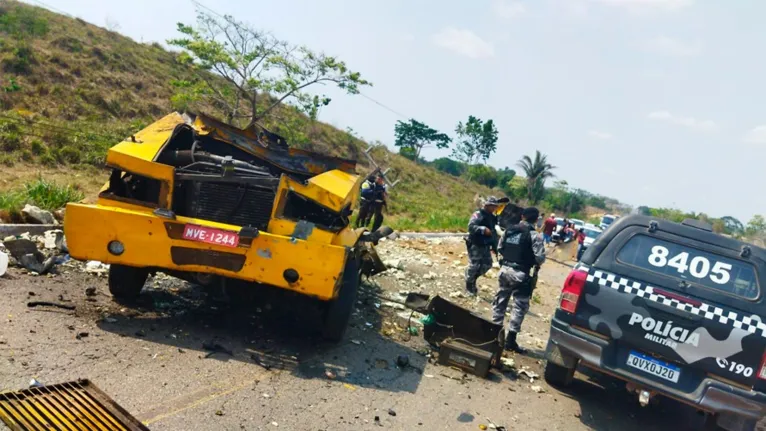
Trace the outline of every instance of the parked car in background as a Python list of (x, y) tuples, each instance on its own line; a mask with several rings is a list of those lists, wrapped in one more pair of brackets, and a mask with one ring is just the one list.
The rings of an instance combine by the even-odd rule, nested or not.
[(619, 218), (619, 216), (608, 214), (606, 214), (602, 216), (600, 224), (600, 228), (603, 230), (607, 229), (615, 220)]

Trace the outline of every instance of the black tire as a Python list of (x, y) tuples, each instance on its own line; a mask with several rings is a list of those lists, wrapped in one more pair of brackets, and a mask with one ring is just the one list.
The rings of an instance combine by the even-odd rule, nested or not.
[(149, 269), (143, 268), (133, 267), (115, 264), (110, 265), (108, 279), (109, 289), (114, 298), (119, 301), (128, 301), (135, 300), (139, 295), (146, 281), (149, 274)]
[(350, 256), (343, 273), (342, 279), (342, 283), (338, 297), (333, 300), (328, 304), (325, 317), (323, 331), (323, 337), (327, 340), (336, 343), (342, 340), (348, 325), (353, 308), (356, 301), (357, 291), (361, 280), (360, 263), (357, 256)]
[(560, 387), (565, 387), (571, 384), (574, 378), (575, 368), (567, 368), (547, 361), (544, 372), (544, 378), (547, 383), (553, 386)]

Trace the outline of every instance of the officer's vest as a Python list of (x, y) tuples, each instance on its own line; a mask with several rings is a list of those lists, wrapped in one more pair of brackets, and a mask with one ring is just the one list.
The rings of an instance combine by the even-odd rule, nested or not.
[[(492, 214), (487, 213), (482, 210), (477, 211), (478, 215), (481, 219), (478, 225), (489, 228), (493, 232), (495, 231), (495, 227), (497, 223), (496, 217)], [(472, 242), (476, 245), (491, 246), (496, 240), (496, 236), (494, 235), (487, 236), (482, 233), (474, 233), (471, 237)]]
[(532, 240), (530, 232), (532, 227), (525, 223), (510, 226), (505, 232), (502, 239), (503, 243), (501, 254), (502, 254), (502, 264), (513, 267), (527, 274), (536, 263), (534, 252), (532, 248)]
[(367, 200), (372, 200), (374, 197), (374, 183), (370, 183), (369, 181), (365, 181), (362, 185), (361, 192), (361, 197)]

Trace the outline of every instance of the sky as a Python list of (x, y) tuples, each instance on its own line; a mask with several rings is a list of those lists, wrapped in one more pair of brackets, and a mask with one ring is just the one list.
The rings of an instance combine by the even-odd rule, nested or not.
[[(766, 15), (766, 2), (759, 0), (388, 0), (382, 1), (314, 0), (199, 0), (220, 14), (231, 14), (257, 28), (270, 31), (278, 38), (336, 56), (375, 85), (362, 91), (365, 97), (346, 95), (331, 88), (319, 88), (333, 100), (320, 114), (320, 119), (342, 129), (351, 128), (362, 138), (392, 145), (395, 122), (414, 118), (449, 134), (470, 115), (494, 120), (499, 131), (498, 151), (488, 160), (492, 166), (514, 168), (520, 156), (541, 150), (557, 168), (554, 173), (574, 187), (609, 196), (629, 204), (676, 208), (719, 216), (732, 215), (746, 222), (755, 214), (766, 214), (763, 197), (755, 186), (766, 183), (766, 58), (761, 54), (766, 41), (762, 18)], [(106, 2), (99, 0), (44, 0), (44, 6), (101, 25), (119, 25), (118, 31), (138, 41), (162, 43), (175, 36), (175, 22), (194, 23), (196, 6), (189, 0)], [(423, 154), (429, 159), (449, 155), (449, 150), (426, 149)]]

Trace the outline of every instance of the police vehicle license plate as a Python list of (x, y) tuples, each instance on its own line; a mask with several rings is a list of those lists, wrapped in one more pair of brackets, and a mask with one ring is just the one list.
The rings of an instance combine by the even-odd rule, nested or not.
[(672, 364), (655, 359), (635, 351), (631, 351), (627, 360), (627, 365), (672, 382), (677, 383), (680, 375), (680, 368)]

